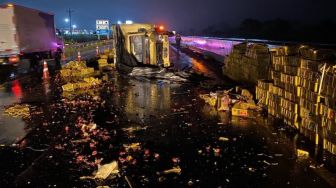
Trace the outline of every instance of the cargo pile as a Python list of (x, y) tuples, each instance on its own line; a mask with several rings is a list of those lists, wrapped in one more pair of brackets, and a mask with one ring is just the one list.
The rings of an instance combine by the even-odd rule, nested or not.
[(69, 83), (62, 86), (63, 91), (66, 92), (73, 92), (77, 90), (84, 89), (88, 89), (92, 88), (101, 84), (101, 80), (100, 80), (97, 78), (90, 77), (88, 78), (84, 78), (83, 81), (82, 81), (75, 83)]
[(256, 97), (260, 104), (265, 105), (268, 109), (268, 113), (273, 116), (284, 120), (286, 124), (301, 131), (301, 133), (308, 137), (318, 145), (323, 139), (323, 148), (336, 155), (336, 125), (335, 112), (336, 108), (335, 104), (336, 90), (336, 74), (333, 65), (334, 62), (330, 61), (331, 51), (313, 49), (305, 46), (295, 47), (284, 46), (271, 49), (272, 57), (271, 80), (259, 80), (256, 89)]
[(24, 119), (29, 118), (30, 114), (30, 112), (29, 105), (23, 105), (15, 104), (17, 105), (7, 107), (4, 111), (4, 114), (8, 116), (10, 116), (16, 118), (22, 118)]
[(98, 59), (98, 65), (100, 69), (113, 68), (114, 68), (114, 64), (108, 64), (109, 60), (114, 58), (114, 49), (110, 51), (108, 50), (104, 50), (104, 53), (100, 55), (100, 59)]
[(102, 81), (97, 78), (92, 77), (94, 74), (94, 69), (92, 68), (88, 68), (85, 63), (86, 62), (82, 62), (72, 61), (73, 62), (69, 62), (66, 66), (65, 65), (61, 71), (61, 74), (62, 80), (66, 82), (66, 84), (62, 86), (63, 92), (72, 92), (82, 90), (86, 90), (100, 85)]
[(102, 59), (101, 57), (98, 61), (99, 68), (103, 68), (109, 65), (108, 64), (108, 63), (106, 55), (105, 57), (104, 55)]
[(69, 63), (62, 67), (61, 74), (62, 79), (68, 81), (68, 82), (81, 80), (82, 79), (86, 77), (93, 76), (94, 74), (94, 68), (89, 68), (87, 67), (85, 62), (83, 61), (80, 62), (76, 61), (70, 61)]
[(231, 115), (234, 116), (249, 118), (255, 118), (260, 113), (262, 109), (257, 105), (255, 103), (253, 99), (253, 96), (248, 90), (237, 87), (236, 89), (236, 93), (233, 93), (232, 90), (226, 90), (222, 91), (212, 92), (209, 94), (204, 94), (200, 95), (200, 98), (204, 100), (205, 103), (213, 107), (218, 111), (222, 111), (231, 112)]
[(225, 59), (225, 64), (223, 68), (224, 75), (225, 75), (232, 79), (237, 81), (251, 83), (256, 84), (258, 79), (266, 79), (269, 77), (270, 55), (268, 46), (266, 45), (257, 44), (241, 43), (233, 47), (233, 51)]

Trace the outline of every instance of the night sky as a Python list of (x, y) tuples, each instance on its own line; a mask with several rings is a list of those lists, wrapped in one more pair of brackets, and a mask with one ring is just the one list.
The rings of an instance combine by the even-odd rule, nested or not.
[[(130, 19), (136, 22), (148, 22), (160, 24), (164, 24), (171, 30), (201, 29), (213, 24), (226, 24), (234, 26), (239, 24), (243, 20), (247, 18), (253, 18), (263, 20), (279, 18), (308, 22), (315, 22), (324, 19), (336, 19), (335, 8), (336, 10), (336, 0), (281, 0), (277, 1), (267, 0), (12, 0), (11, 2), (22, 5), (43, 10), (43, 11), (52, 12), (56, 15), (56, 24), (58, 28), (62, 28), (66, 27), (64, 20), (67, 16), (66, 9), (70, 8), (74, 10), (73, 21), (79, 28), (95, 29), (95, 20), (100, 18), (109, 20), (115, 24), (118, 20), (124, 21)], [(9, 1), (0, 0), (1, 4)]]

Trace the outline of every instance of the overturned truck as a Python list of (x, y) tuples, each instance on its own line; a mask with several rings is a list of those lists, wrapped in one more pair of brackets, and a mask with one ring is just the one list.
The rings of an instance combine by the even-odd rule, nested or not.
[(169, 44), (168, 35), (165, 34), (165, 32), (159, 31), (154, 25), (150, 24), (119, 24), (112, 26), (113, 34), (113, 38), (115, 46), (115, 55), (117, 68), (124, 71), (132, 71), (134, 67), (144, 66), (155, 67), (170, 67), (169, 54)]

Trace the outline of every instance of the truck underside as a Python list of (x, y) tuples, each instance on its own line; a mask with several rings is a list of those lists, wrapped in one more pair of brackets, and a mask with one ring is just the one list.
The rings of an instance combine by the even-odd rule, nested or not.
[(119, 25), (114, 25), (112, 31), (113, 29), (113, 35), (115, 46), (117, 68), (124, 70), (130, 70), (134, 67), (139, 66), (170, 67), (169, 56), (169, 45), (168, 36), (159, 33), (155, 31), (154, 25), (148, 24), (121, 24)]

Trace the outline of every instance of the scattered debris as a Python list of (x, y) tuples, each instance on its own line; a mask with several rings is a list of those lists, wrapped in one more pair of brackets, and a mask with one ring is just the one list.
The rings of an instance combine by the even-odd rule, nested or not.
[(242, 89), (241, 94), (241, 96), (245, 98), (245, 101), (246, 99), (248, 103), (254, 103), (253, 99), (253, 95), (246, 89)]
[(25, 119), (30, 117), (30, 110), (29, 108), (30, 106), (26, 104), (25, 105), (15, 104), (14, 106), (10, 106), (5, 109), (4, 112), (5, 115), (10, 116), (16, 118), (23, 118)]
[(278, 166), (280, 164), (278, 163), (271, 163), (272, 166)]
[(226, 142), (229, 141), (229, 138), (225, 137), (220, 137), (219, 140), (220, 141)]
[(240, 103), (236, 103), (232, 108), (232, 115), (235, 116), (243, 117), (248, 118), (253, 118), (257, 117), (255, 113), (259, 111), (259, 107), (252, 103), (238, 102)]
[(117, 175), (119, 173), (118, 164), (116, 161), (113, 161), (113, 162), (106, 164), (102, 166), (98, 166), (98, 169), (96, 173), (95, 172), (93, 176), (84, 176), (79, 179), (92, 179), (103, 180), (107, 179), (110, 175)]
[(255, 168), (249, 167), (248, 169), (249, 171), (254, 173), (256, 170)]
[(227, 111), (225, 112), (231, 111), (233, 116), (247, 117), (249, 118), (256, 117), (257, 113), (261, 112), (262, 108), (256, 105), (254, 101), (253, 100), (253, 96), (248, 90), (244, 89), (241, 92), (241, 94), (238, 94), (232, 93), (233, 89), (229, 89), (231, 90), (225, 90), (221, 91), (211, 92), (208, 94), (201, 94), (199, 97), (205, 101), (205, 103), (211, 106), (216, 108), (216, 110), (221, 111)]
[(221, 97), (218, 102), (219, 102), (218, 109), (218, 111), (229, 111), (230, 109), (231, 99), (228, 94), (223, 94), (225, 95)]
[(304, 150), (298, 149), (297, 150), (297, 157), (301, 159), (307, 159), (309, 156), (309, 152)]
[(152, 79), (158, 79), (167, 80), (175, 82), (186, 82), (188, 79), (190, 75), (186, 73), (180, 73), (168, 72), (167, 69), (152, 68), (146, 67), (135, 67), (129, 75), (133, 77), (144, 77)]
[(140, 127), (142, 126), (134, 126), (127, 128), (123, 128), (122, 130), (131, 134), (131, 133), (141, 131), (147, 130), (148, 126)]
[(312, 164), (309, 166), (309, 167), (313, 169), (316, 169), (316, 166)]
[(271, 165), (271, 163), (267, 162), (269, 161), (263, 160), (263, 164), (264, 163), (268, 165)]
[(131, 150), (133, 151), (137, 151), (141, 149), (140, 143), (133, 143), (129, 145), (125, 144), (124, 143), (124, 147), (127, 152)]
[(217, 100), (218, 98), (216, 93), (209, 93), (211, 94), (206, 94), (200, 95), (200, 98), (204, 100), (205, 102), (206, 103), (213, 107), (215, 107), (217, 104)]
[(175, 167), (171, 169), (163, 171), (163, 174), (181, 174), (181, 170), (182, 171), (180, 167), (178, 166), (176, 167)]
[(282, 154), (274, 154), (275, 157), (282, 157), (284, 155)]

